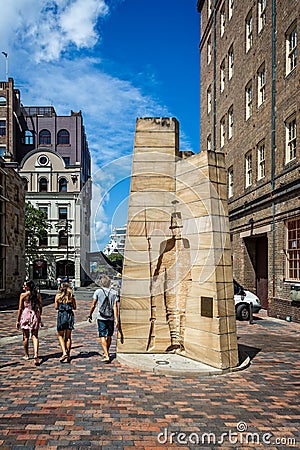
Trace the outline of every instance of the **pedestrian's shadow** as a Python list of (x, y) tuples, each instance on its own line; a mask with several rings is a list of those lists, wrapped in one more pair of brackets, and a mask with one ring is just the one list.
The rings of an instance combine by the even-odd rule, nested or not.
[(99, 357), (99, 352), (93, 351), (80, 351), (79, 353), (73, 356), (71, 356), (71, 362), (72, 360), (81, 359), (87, 359), (95, 356)]
[[(72, 346), (71, 358), (71, 362), (72, 360), (81, 359), (85, 359), (90, 358), (95, 356), (99, 356), (99, 353), (95, 351), (79, 351), (79, 353), (72, 355), (72, 352), (77, 349), (83, 347), (81, 346), (74, 346), (73, 348)], [(42, 364), (46, 362), (51, 359), (59, 359), (62, 355), (61, 351), (59, 352), (51, 353), (40, 357), (40, 364)]]

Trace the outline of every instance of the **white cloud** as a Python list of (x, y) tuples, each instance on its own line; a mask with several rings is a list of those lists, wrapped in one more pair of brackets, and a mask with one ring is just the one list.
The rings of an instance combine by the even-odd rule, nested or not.
[(100, 17), (104, 17), (108, 15), (109, 9), (104, 0), (16, 0), (9, 2), (1, 9), (0, 22), (0, 40), (5, 47), (12, 49), (17, 43), (12, 41), (17, 35), (17, 41), (21, 42), (23, 46), (30, 50), (31, 57), (37, 62), (58, 60), (62, 53), (67, 50), (73, 45), (79, 49), (93, 47), (100, 37), (99, 33), (97, 32), (96, 25)]
[(75, 43), (77, 47), (89, 47), (94, 45), (98, 38), (95, 27), (98, 17), (107, 15), (108, 12), (108, 8), (104, 1), (94, 0), (76, 0), (69, 7), (65, 9), (60, 18), (60, 26), (67, 40)]

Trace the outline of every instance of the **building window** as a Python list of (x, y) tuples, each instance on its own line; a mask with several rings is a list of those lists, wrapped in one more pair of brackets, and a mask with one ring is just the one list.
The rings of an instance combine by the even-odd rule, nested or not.
[(229, 20), (230, 20), (233, 14), (234, 2), (234, 0), (228, 0), (228, 14)]
[(212, 57), (211, 39), (211, 36), (208, 37), (207, 46), (207, 64), (210, 64)]
[(252, 11), (250, 11), (246, 19), (246, 52), (248, 52), (251, 48), (253, 44), (253, 24)]
[(288, 74), (296, 67), (297, 63), (297, 30), (296, 26), (292, 26), (294, 27), (287, 33), (286, 38), (286, 73)]
[(288, 163), (292, 160), (296, 158), (296, 119), (297, 118), (293, 117), (286, 122), (286, 163)]
[(16, 213), (15, 215), (15, 224), (14, 222), (15, 228), (14, 227), (15, 233), (19, 233), (19, 217)]
[(27, 193), (29, 186), (29, 182), (27, 178), (26, 177), (22, 177), (23, 184), (25, 192), (26, 191)]
[(252, 115), (252, 108), (253, 96), (252, 85), (252, 81), (250, 81), (247, 85), (245, 91), (246, 99), (246, 120), (248, 120)]
[(207, 90), (207, 114), (210, 114), (211, 110), (212, 102), (212, 95), (211, 86), (209, 86)]
[(246, 165), (245, 169), (245, 173), (246, 177), (245, 182), (246, 188), (252, 185), (252, 153), (250, 152), (246, 155), (245, 160)]
[(209, 18), (212, 12), (212, 0), (208, 0), (207, 4), (208, 8), (208, 18)]
[(234, 186), (233, 185), (234, 181), (233, 174), (233, 167), (230, 167), (228, 170), (228, 196), (229, 198), (233, 196), (234, 191), (233, 190)]
[(258, 99), (258, 106), (259, 106), (265, 101), (266, 97), (266, 75), (265, 64), (264, 64), (259, 68), (258, 73), (258, 78), (257, 76), (258, 82), (258, 93), (257, 91)]
[(234, 69), (234, 56), (233, 45), (232, 45), (229, 50), (228, 53), (228, 79), (230, 80), (232, 78)]
[(47, 156), (46, 155), (42, 155), (40, 156), (39, 156), (37, 161), (39, 165), (46, 166), (49, 162), (49, 160)]
[(19, 275), (19, 255), (15, 255), (15, 270), (13, 275)]
[(47, 192), (48, 190), (48, 182), (47, 178), (43, 177), (41, 179), (40, 177), (39, 184), (39, 192)]
[(0, 136), (6, 136), (6, 120), (0, 120)]
[(220, 125), (220, 147), (222, 148), (224, 146), (225, 142), (225, 118), (224, 116), (221, 120)]
[(62, 157), (63, 160), (65, 164), (65, 166), (69, 166), (70, 164), (70, 157)]
[(39, 238), (39, 246), (44, 247), (48, 247), (48, 236), (46, 231), (43, 236)]
[(61, 230), (60, 232), (59, 230), (58, 241), (58, 246), (61, 247), (67, 247), (68, 243), (68, 236), (66, 231), (65, 230)]
[(266, 23), (266, 0), (258, 0), (258, 32), (261, 32)]
[(212, 147), (211, 149), (211, 135), (212, 134), (208, 135), (207, 140), (207, 151), (211, 151)]
[(58, 210), (58, 214), (59, 220), (66, 220), (67, 218), (67, 207), (59, 207)]
[(228, 112), (228, 139), (231, 139), (233, 137), (233, 133), (234, 119), (233, 106), (231, 106)]
[(57, 135), (57, 144), (60, 145), (65, 145), (70, 143), (70, 135), (68, 131), (64, 129), (63, 129), (59, 131)]
[(221, 37), (222, 37), (225, 31), (226, 18), (225, 7), (225, 3), (223, 3), (223, 4), (220, 11), (220, 29)]
[(225, 59), (224, 59), (221, 64), (220, 69), (220, 91), (223, 92), (225, 87)]
[(300, 219), (295, 219), (287, 222), (287, 275), (288, 279), (299, 280), (300, 278)]
[(14, 201), (17, 202), (19, 201), (19, 187), (17, 186), (15, 186), (14, 191)]
[(42, 260), (38, 259), (40, 260), (35, 260), (33, 263), (33, 278), (36, 279), (47, 279), (47, 262), (44, 260)]
[(66, 178), (61, 178), (59, 181), (59, 192), (67, 192), (67, 182)]
[(33, 133), (31, 131), (27, 130), (26, 131), (25, 129), (24, 140), (25, 145), (33, 145), (34, 143), (33, 137)]
[(51, 135), (49, 130), (43, 129), (45, 130), (41, 130), (39, 134), (39, 144), (42, 145), (50, 145), (51, 143)]
[(0, 96), (0, 106), (5, 106), (6, 104), (6, 97), (2, 96)]
[(257, 153), (258, 171), (258, 180), (259, 180), (265, 177), (265, 144), (266, 143), (262, 142), (258, 144), (257, 149)]

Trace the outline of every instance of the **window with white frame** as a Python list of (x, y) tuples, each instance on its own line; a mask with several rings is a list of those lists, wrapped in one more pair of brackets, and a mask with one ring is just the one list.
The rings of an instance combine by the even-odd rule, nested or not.
[(234, 106), (231, 106), (228, 111), (228, 139), (231, 139), (233, 136), (234, 117), (233, 107)]
[(287, 257), (287, 271), (286, 275), (288, 279), (295, 280), (299, 281), (300, 277), (300, 218), (290, 220), (286, 222), (287, 234), (287, 249), (286, 253)]
[(288, 74), (296, 67), (297, 63), (297, 29), (295, 24), (289, 31), (286, 35), (286, 73)]
[(212, 94), (211, 85), (210, 85), (207, 90), (207, 113), (209, 114), (211, 112), (212, 100)]
[(258, 72), (257, 76), (258, 84), (257, 88), (258, 88), (257, 96), (258, 106), (259, 106), (265, 101), (266, 97), (266, 74), (265, 63), (263, 63), (259, 69)]
[(225, 29), (226, 20), (225, 3), (223, 3), (223, 4), (220, 11), (220, 31), (221, 37), (223, 36)]
[(207, 151), (210, 151), (212, 149), (211, 146), (211, 135), (210, 133), (207, 137)]
[(220, 122), (220, 147), (222, 148), (224, 146), (225, 142), (225, 116), (223, 116)]
[(246, 188), (252, 185), (252, 153), (250, 152), (248, 152), (245, 157), (245, 184)]
[(211, 36), (208, 37), (207, 46), (207, 64), (210, 64), (212, 57), (211, 39)]
[(230, 20), (233, 14), (234, 0), (228, 0), (228, 14), (229, 20)]
[(229, 198), (233, 196), (234, 192), (234, 180), (233, 167), (230, 167), (228, 170), (228, 196)]
[(285, 126), (286, 124), (286, 163), (288, 163), (294, 159), (296, 158), (296, 120), (295, 116), (293, 116), (287, 120)]
[(207, 4), (208, 10), (208, 18), (210, 17), (212, 10), (212, 0), (208, 0)]
[(246, 52), (248, 52), (251, 48), (253, 44), (253, 22), (252, 11), (250, 11), (246, 19)]
[(257, 176), (258, 180), (259, 180), (265, 177), (265, 142), (263, 141), (259, 143), (257, 147), (257, 157), (258, 171)]
[(228, 79), (230, 80), (232, 78), (234, 69), (234, 54), (233, 45), (230, 46), (228, 53)]
[(225, 59), (224, 59), (221, 64), (220, 69), (220, 91), (223, 92), (225, 87)]
[(258, 0), (258, 32), (262, 32), (261, 31), (264, 27), (266, 23), (266, 0)]
[(252, 116), (253, 102), (253, 96), (252, 83), (252, 79), (247, 85), (245, 90), (246, 110), (246, 120), (247, 120)]

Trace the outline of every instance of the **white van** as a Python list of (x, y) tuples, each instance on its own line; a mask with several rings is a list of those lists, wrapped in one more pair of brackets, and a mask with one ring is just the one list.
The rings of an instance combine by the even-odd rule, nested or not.
[(238, 283), (234, 279), (234, 299), (235, 303), (236, 317), (238, 320), (242, 320), (247, 321), (250, 317), (250, 310), (249, 305), (252, 304), (253, 309), (253, 313), (257, 313), (260, 311), (261, 307), (260, 301), (258, 297), (253, 293), (245, 289)]

